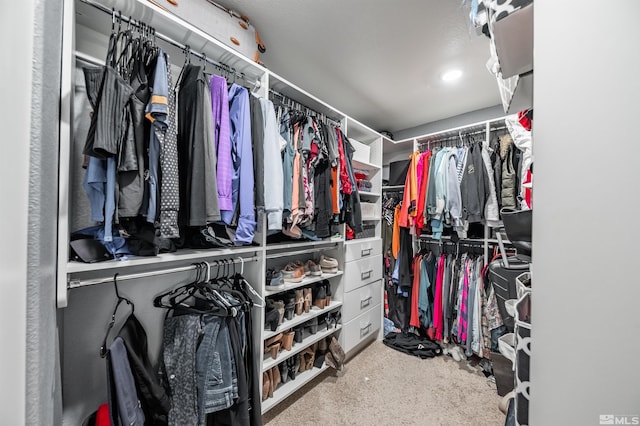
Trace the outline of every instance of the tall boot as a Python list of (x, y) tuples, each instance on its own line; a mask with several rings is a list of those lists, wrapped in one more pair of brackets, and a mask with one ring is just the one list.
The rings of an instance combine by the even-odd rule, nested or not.
[(272, 397), (271, 384), (271, 377), (270, 370), (266, 372), (263, 372), (263, 392), (262, 397), (263, 401), (270, 397)]
[(279, 384), (280, 384), (281, 380), (280, 370), (279, 369), (277, 365), (270, 370), (271, 378), (271, 391), (270, 393), (273, 397), (273, 393), (276, 389)]

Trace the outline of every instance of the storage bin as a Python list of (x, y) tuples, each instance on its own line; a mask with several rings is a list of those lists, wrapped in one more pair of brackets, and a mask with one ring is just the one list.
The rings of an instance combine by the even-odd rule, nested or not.
[(531, 276), (530, 272), (526, 272), (516, 277), (517, 296), (520, 300), (525, 293), (531, 292)]
[(361, 208), (362, 218), (364, 220), (373, 220), (377, 219), (381, 217), (381, 212), (378, 211), (377, 203), (361, 202), (360, 204)]
[(515, 344), (516, 346), (515, 337), (515, 333), (506, 333), (498, 339), (498, 343), (499, 349), (501, 354), (512, 362), (512, 364), (515, 363), (516, 353)]

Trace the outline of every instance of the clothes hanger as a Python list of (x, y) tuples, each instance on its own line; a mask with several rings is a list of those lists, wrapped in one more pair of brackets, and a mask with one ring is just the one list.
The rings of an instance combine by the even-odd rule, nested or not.
[(173, 89), (175, 91), (177, 90), (184, 74), (185, 69), (190, 62), (190, 49), (189, 45), (185, 45), (183, 52), (185, 56), (183, 65), (177, 79)]
[(199, 281), (201, 277), (203, 271), (201, 265), (194, 263), (196, 274), (196, 278), (192, 281), (188, 283), (178, 287), (161, 293), (154, 298), (153, 303), (154, 307), (171, 308), (172, 306), (168, 304), (164, 299), (167, 297), (174, 298), (177, 296), (185, 294), (193, 285), (194, 283)]
[(112, 313), (110, 321), (106, 332), (100, 348), (100, 355), (103, 359), (108, 352), (107, 347), (107, 341), (109, 334), (115, 323), (117, 311), (122, 302), (127, 302), (125, 303), (131, 306), (131, 311), (130, 315), (134, 313), (135, 309), (134, 303), (125, 297), (120, 295), (117, 284), (117, 280), (118, 272), (114, 276), (113, 280), (115, 292), (117, 298), (117, 302)]

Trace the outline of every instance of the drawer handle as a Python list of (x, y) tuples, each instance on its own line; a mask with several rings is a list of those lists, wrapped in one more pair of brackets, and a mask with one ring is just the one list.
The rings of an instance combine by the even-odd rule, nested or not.
[(372, 248), (367, 248), (369, 249), (362, 249), (361, 252), (361, 257), (363, 257), (370, 256), (372, 252)]
[(369, 279), (370, 278), (373, 271), (374, 270), (370, 270), (361, 273), (361, 280)]
[(363, 300), (361, 300), (361, 309), (363, 309), (369, 306), (371, 302), (372, 298), (372, 296), (369, 296), (369, 297)]
[(360, 336), (361, 338), (368, 334), (369, 334), (371, 327), (372, 324), (370, 323), (364, 327), (361, 327), (360, 332)]

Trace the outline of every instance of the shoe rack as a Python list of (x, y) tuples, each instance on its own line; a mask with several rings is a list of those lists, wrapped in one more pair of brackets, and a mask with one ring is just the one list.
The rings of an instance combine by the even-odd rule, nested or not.
[[(59, 210), (58, 215), (58, 267), (57, 296), (59, 336), (52, 336), (51, 341), (59, 341), (63, 395), (61, 424), (81, 424), (84, 416), (106, 397), (103, 360), (98, 355), (99, 339), (110, 319), (114, 303), (113, 278), (117, 272), (120, 291), (135, 302), (135, 313), (148, 332), (149, 351), (154, 362), (158, 359), (162, 343), (163, 310), (153, 307), (153, 296), (194, 278), (194, 262), (208, 262), (212, 276), (216, 275), (217, 261), (233, 260), (236, 269), (241, 270), (255, 292), (253, 314), (253, 339), (257, 354), (254, 360), (256, 371), (265, 373), (306, 353), (335, 335), (348, 357), (376, 337), (382, 323), (382, 275), (380, 214), (382, 191), (382, 148), (383, 136), (278, 75), (238, 53), (200, 29), (146, 0), (63, 0), (67, 12), (61, 91), (63, 98), (73, 100), (61, 109)], [(183, 50), (162, 40), (187, 40), (209, 59), (226, 64), (256, 83), (253, 94), (259, 97), (268, 97), (270, 88), (296, 101), (339, 125), (356, 149), (352, 163), (355, 170), (363, 172), (370, 183), (366, 191), (360, 191), (365, 232), (345, 242), (345, 225), (337, 226), (340, 235), (318, 241), (291, 241), (268, 245), (266, 220), (259, 221), (253, 244), (248, 246), (202, 249), (184, 249), (151, 257), (133, 257), (128, 260), (85, 263), (69, 261), (69, 234), (86, 226), (86, 195), (82, 192), (81, 145), (72, 104), (81, 76), (76, 70), (87, 63), (100, 64), (106, 52), (111, 23), (111, 8), (133, 19), (142, 21), (156, 29), (159, 43), (168, 54), (174, 70), (174, 83), (184, 59)], [(331, 302), (321, 308), (311, 303), (309, 310), (282, 322), (274, 330), (264, 325), (268, 299), (284, 299), (285, 295), (296, 290), (315, 287), (326, 281), (330, 284)], [(321, 253), (337, 260), (339, 271), (305, 278), (276, 289), (266, 285), (266, 271), (271, 268), (278, 270), (293, 261), (319, 260)], [(273, 388), (273, 396), (261, 402), (263, 414), (329, 368), (324, 364), (297, 373), (294, 378)], [(312, 325), (318, 320), (316, 332), (308, 327), (301, 341), (272, 355), (264, 352), (264, 342), (288, 330)], [(88, 373), (97, 380), (89, 383), (85, 380)], [(326, 315), (333, 317), (327, 328)], [(259, 387), (263, 388), (264, 382), (260, 374)]]

